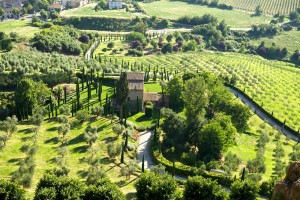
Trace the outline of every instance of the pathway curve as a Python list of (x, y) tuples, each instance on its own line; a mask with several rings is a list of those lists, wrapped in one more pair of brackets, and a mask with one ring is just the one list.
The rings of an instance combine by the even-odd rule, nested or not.
[[(257, 115), (263, 120), (267, 120), (268, 124), (278, 130), (278, 129), (282, 126), (275, 121), (269, 117), (264, 113), (263, 113), (261, 108), (254, 104), (246, 98), (243, 94), (236, 90), (232, 88), (230, 88), (230, 91), (236, 96), (246, 105), (248, 105), (253, 112), (255, 111), (256, 115)], [(298, 139), (293, 133), (286, 129), (281, 129), (282, 133), (290, 138), (295, 141), (298, 141)]]

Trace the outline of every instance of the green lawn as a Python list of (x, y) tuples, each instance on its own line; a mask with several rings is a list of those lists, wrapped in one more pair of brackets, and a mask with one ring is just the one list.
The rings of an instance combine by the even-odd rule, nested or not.
[(96, 3), (92, 3), (85, 6), (72, 9), (68, 10), (65, 10), (61, 12), (61, 16), (71, 17), (74, 16), (88, 16), (99, 17), (118, 18), (134, 18), (137, 16), (144, 16), (143, 14), (137, 13), (126, 12), (126, 10), (125, 9), (115, 10), (104, 10), (96, 12), (94, 9), (97, 4)]
[(161, 93), (162, 91), (161, 87), (159, 83), (160, 82), (147, 82), (149, 83), (144, 83), (144, 91), (147, 92), (154, 92)]
[(0, 22), (0, 31), (5, 33), (8, 34), (11, 32), (15, 32), (24, 37), (29, 37), (29, 38), (34, 36), (34, 34), (41, 31), (42, 30), (37, 27), (33, 27), (31, 26), (31, 22), (28, 20), (8, 20), (10, 21), (6, 21)]
[(282, 48), (286, 47), (290, 53), (292, 53), (296, 50), (299, 50), (300, 48), (300, 31), (293, 30), (291, 31), (283, 32), (273, 37), (267, 38), (260, 38), (256, 40), (251, 40), (251, 43), (257, 45), (257, 46), (263, 41), (265, 41), (266, 46), (271, 46), (273, 42), (274, 43), (279, 47)]
[(139, 3), (141, 7), (145, 10), (147, 15), (152, 16), (157, 16), (161, 18), (173, 19), (177, 19), (182, 16), (188, 15), (189, 16), (201, 16), (208, 13), (213, 15), (217, 17), (220, 21), (225, 19), (228, 25), (232, 27), (236, 27), (240, 28), (245, 27), (250, 27), (254, 24), (269, 23), (272, 18), (267, 16), (251, 17), (251, 14), (244, 12), (233, 10), (224, 10), (215, 8), (211, 8), (204, 6), (189, 4), (184, 2), (176, 1), (158, 1), (150, 3)]
[[(98, 151), (98, 155), (101, 159), (101, 163), (107, 176), (120, 187), (120, 188), (127, 197), (127, 199), (132, 199), (135, 193), (134, 184), (139, 174), (139, 172), (134, 175), (128, 180), (124, 177), (120, 176), (120, 170), (123, 164), (120, 164), (120, 158), (118, 157), (114, 160), (109, 159), (107, 153), (107, 144), (111, 142), (123, 140), (121, 136), (119, 137), (114, 133), (112, 131), (112, 125), (118, 122), (102, 117), (91, 117), (90, 120), (81, 124), (73, 123), (76, 119), (73, 117), (69, 117), (69, 121), (73, 124), (70, 131), (67, 135), (68, 143), (67, 147), (69, 151), (69, 154), (67, 158), (67, 166), (70, 170), (69, 176), (84, 181), (86, 180), (87, 171), (89, 166), (84, 160), (87, 156), (87, 145), (83, 137), (84, 130), (89, 125), (98, 127), (98, 131), (99, 137), (97, 141), (94, 145)], [(57, 129), (59, 125), (55, 118), (45, 120), (40, 129), (37, 140), (38, 152), (35, 157), (36, 168), (34, 173), (32, 186), (26, 189), (27, 198), (33, 199), (35, 188), (39, 180), (46, 171), (51, 171), (57, 166), (55, 159), (58, 155), (57, 151), (60, 145), (58, 131)], [(25, 144), (32, 144), (32, 138), (34, 134), (31, 130), (32, 125), (28, 122), (24, 122), (20, 122), (18, 126), (18, 132), (14, 133), (12, 137), (7, 142), (7, 144), (3, 150), (0, 150), (0, 178), (10, 180), (13, 172), (17, 171), (19, 166), (18, 164), (24, 157), (26, 155), (19, 150)], [(112, 87), (103, 86), (103, 90), (101, 98), (104, 104), (106, 93), (111, 94), (112, 92)], [(90, 102), (90, 108), (94, 105), (100, 105), (94, 90), (92, 92), (92, 98)], [(81, 92), (81, 99), (84, 104), (85, 109), (87, 109), (87, 92), (85, 90)], [(125, 155), (125, 161), (129, 159), (136, 158), (136, 151), (128, 152)], [(129, 142), (137, 144), (135, 139), (129, 138)]]

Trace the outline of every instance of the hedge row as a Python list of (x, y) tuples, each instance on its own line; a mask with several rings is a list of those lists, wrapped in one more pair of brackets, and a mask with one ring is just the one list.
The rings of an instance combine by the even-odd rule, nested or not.
[(295, 136), (295, 137), (299, 138), (300, 136), (299, 132), (296, 131), (288, 126), (283, 122), (278, 119), (268, 112), (254, 101), (245, 93), (238, 88), (230, 84), (226, 83), (225, 82), (225, 86), (226, 86), (235, 90), (242, 94), (245, 98), (256, 106), (259, 110), (260, 111), (266, 115), (272, 120), (276, 122), (278, 124), (284, 129), (285, 129)]
[(76, 28), (86, 30), (96, 30), (115, 31), (119, 31), (131, 29), (131, 27), (137, 22), (133, 19), (114, 18), (96, 17), (72, 17), (68, 18), (62, 18), (63, 24), (69, 25), (73, 25)]

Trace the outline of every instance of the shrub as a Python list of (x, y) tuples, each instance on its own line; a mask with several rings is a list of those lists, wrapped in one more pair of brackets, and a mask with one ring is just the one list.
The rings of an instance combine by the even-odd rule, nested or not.
[(152, 104), (147, 104), (145, 108), (145, 116), (149, 118), (152, 117), (153, 111), (153, 104), (151, 103)]
[(175, 180), (169, 175), (164, 175), (164, 176), (156, 174), (152, 172), (143, 173), (137, 182), (136, 181), (135, 187), (137, 192), (136, 195), (138, 200), (153, 199), (165, 200), (170, 199), (174, 196), (177, 185)]
[(44, 198), (46, 197), (50, 197), (48, 199), (81, 199), (84, 193), (84, 187), (82, 183), (77, 180), (66, 177), (57, 177), (53, 175), (48, 175), (46, 174), (39, 182), (36, 189), (35, 194), (34, 200), (44, 200), (48, 198)]
[(114, 48), (115, 45), (114, 42), (110, 42), (107, 44), (107, 48), (111, 49)]
[(59, 108), (60, 114), (66, 115), (70, 115), (70, 107), (67, 105), (65, 104), (63, 105)]
[(216, 181), (211, 181), (211, 179), (206, 179), (200, 176), (195, 176), (193, 177), (189, 177), (186, 183), (185, 188), (183, 194), (184, 199), (221, 199), (225, 200), (228, 199), (228, 195), (225, 191), (221, 190), (219, 185), (218, 185)]
[(241, 200), (255, 200), (258, 196), (259, 188), (257, 184), (252, 182), (246, 181), (236, 181), (231, 185), (230, 189), (231, 189), (230, 195), (230, 199)]
[(86, 190), (82, 199), (85, 200), (109, 200), (124, 200), (126, 199), (124, 195), (120, 190), (116, 184), (112, 183), (109, 179), (105, 178), (103, 178), (99, 180), (94, 184), (89, 186)]
[(88, 120), (90, 116), (89, 117), (89, 112), (86, 110), (81, 110), (77, 112), (76, 115), (76, 119), (82, 123), (83, 122)]
[(8, 181), (2, 180), (0, 180), (0, 199), (9, 200), (25, 200), (25, 191), (19, 187), (16, 183)]

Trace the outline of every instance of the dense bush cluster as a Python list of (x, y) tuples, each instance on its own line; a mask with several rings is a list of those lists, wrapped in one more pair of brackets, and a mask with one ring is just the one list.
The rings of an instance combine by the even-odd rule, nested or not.
[(194, 26), (199, 25), (207, 24), (211, 23), (211, 24), (215, 25), (219, 22), (218, 21), (217, 17), (214, 16), (210, 14), (205, 14), (202, 16), (193, 16), (195, 17), (186, 16), (180, 17), (177, 21), (177, 22), (185, 24), (194, 25)]
[(55, 52), (69, 54), (75, 55), (79, 55), (80, 54), (82, 50), (80, 44), (78, 40), (80, 34), (76, 29), (68, 27), (53, 27), (49, 29), (48, 29), (36, 34), (32, 40), (32, 46), (43, 52)]
[(12, 49), (12, 39), (7, 35), (3, 32), (0, 32), (0, 51), (8, 51)]
[(39, 182), (36, 189), (35, 194), (34, 200), (39, 200), (62, 199), (81, 199), (88, 200), (92, 199), (113, 200), (111, 199), (118, 200), (124, 200), (125, 196), (114, 183), (111, 183), (107, 178), (100, 179), (94, 184), (86, 186), (81, 182), (77, 180), (66, 177), (58, 177), (51, 175), (45, 175)]

